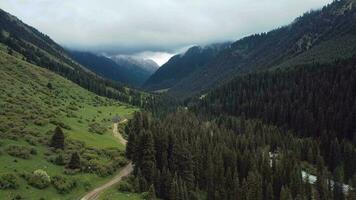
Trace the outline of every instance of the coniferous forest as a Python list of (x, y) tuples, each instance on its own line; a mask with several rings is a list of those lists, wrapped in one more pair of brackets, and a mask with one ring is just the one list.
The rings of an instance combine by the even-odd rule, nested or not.
[[(136, 178), (133, 182), (138, 191), (146, 191), (153, 187), (158, 197), (165, 199), (201, 199), (202, 195), (209, 199), (241, 199), (245, 200), (260, 199), (323, 199), (355, 199), (356, 169), (355, 129), (356, 115), (356, 65), (355, 58), (345, 60), (338, 60), (329, 64), (313, 64), (253, 73), (240, 76), (234, 80), (198, 98), (175, 104), (163, 97), (156, 97), (148, 107), (151, 113), (136, 113), (125, 129), (128, 135), (127, 156), (135, 165), (134, 173)], [(170, 102), (169, 105), (181, 105), (174, 113), (163, 101)], [(162, 108), (161, 112), (156, 111)]]

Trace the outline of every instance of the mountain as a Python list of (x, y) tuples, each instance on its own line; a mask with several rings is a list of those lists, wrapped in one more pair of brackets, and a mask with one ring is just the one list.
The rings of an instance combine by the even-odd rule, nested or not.
[(132, 59), (129, 61), (125, 61), (129, 59), (126, 59), (121, 62), (114, 60), (102, 55), (98, 55), (89, 52), (71, 51), (70, 54), (72, 58), (83, 66), (105, 78), (120, 82), (135, 87), (140, 87), (145, 80), (158, 68), (157, 64), (152, 61), (148, 60), (136, 60)]
[(138, 81), (140, 86), (160, 67), (153, 60), (140, 58), (135, 56), (123, 55), (112, 55), (114, 56), (109, 56), (107, 57), (114, 61), (117, 65), (121, 66), (127, 70), (131, 71), (131, 73), (135, 75), (137, 80)]
[(82, 87), (99, 95), (118, 99), (125, 102), (137, 105), (141, 103), (141, 95), (138, 91), (132, 90), (119, 83), (102, 78), (79, 64), (69, 57), (69, 53), (56, 43), (48, 36), (29, 26), (10, 14), (0, 9), (0, 43), (2, 43), (8, 47), (10, 53), (16, 52), (22, 55), (22, 59), (30, 63), (50, 70), (74, 82)]
[(184, 78), (191, 74), (201, 67), (213, 60), (218, 53), (224, 49), (229, 47), (230, 43), (222, 43), (209, 45), (203, 47), (199, 46), (195, 46), (188, 49), (185, 53), (176, 55), (172, 57), (169, 61), (160, 67), (144, 84), (144, 88), (151, 91), (158, 90), (168, 89), (176, 84)]
[(168, 93), (175, 96), (186, 97), (208, 90), (230, 80), (237, 75), (260, 70), (264, 70), (274, 68), (279, 66), (284, 67), (317, 62), (322, 63), (328, 63), (337, 59), (341, 59), (350, 57), (356, 53), (356, 21), (356, 0), (344, 0), (342, 1), (335, 1), (331, 4), (319, 10), (309, 12), (298, 18), (291, 24), (266, 33), (252, 35), (237, 41), (230, 45), (230, 47), (221, 52), (211, 61), (196, 70), (191, 74), (185, 77), (178, 83), (171, 87)]

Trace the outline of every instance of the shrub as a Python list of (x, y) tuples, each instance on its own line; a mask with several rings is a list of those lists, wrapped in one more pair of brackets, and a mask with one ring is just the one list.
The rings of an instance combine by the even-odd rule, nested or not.
[(30, 158), (31, 153), (32, 154), (36, 154), (37, 153), (35, 149), (30, 147), (18, 145), (10, 145), (6, 148), (6, 152), (10, 155), (12, 156), (21, 158), (26, 159)]
[(142, 197), (145, 199), (150, 200), (154, 200), (156, 199), (156, 195), (155, 190), (153, 185), (151, 185), (148, 191), (143, 193), (142, 192)]
[(114, 168), (113, 167), (110, 163), (106, 164), (101, 161), (95, 159), (88, 161), (88, 167), (91, 172), (93, 172), (99, 176), (104, 177), (110, 175), (114, 172)]
[(117, 189), (121, 192), (134, 192), (134, 188), (133, 187), (128, 181), (124, 180), (122, 181), (121, 181), (118, 185)]
[(31, 174), (27, 174), (25, 175), (25, 179), (27, 180), (29, 184), (39, 189), (42, 189), (48, 187), (51, 182), (50, 176), (48, 175), (46, 171), (39, 169), (37, 170), (36, 170)]
[(58, 154), (54, 160), (54, 163), (57, 165), (65, 165), (65, 163), (64, 158), (62, 154), (59, 154), (59, 156)]
[(38, 120), (37, 118), (34, 122), (35, 125), (40, 126), (44, 126), (49, 123), (49, 120), (44, 119), (40, 118)]
[(52, 183), (55, 188), (56, 188), (59, 193), (64, 194), (69, 192), (74, 188), (76, 187), (76, 181), (73, 180), (67, 177), (61, 175), (57, 175), (52, 177)]
[(92, 187), (91, 183), (89, 182), (91, 181), (86, 180), (85, 179), (82, 183), (83, 186), (86, 191), (89, 191)]
[(90, 123), (89, 126), (89, 132), (100, 134), (104, 134), (106, 130), (106, 127), (98, 123), (94, 122), (92, 123)]
[(14, 200), (20, 200), (24, 198), (20, 195), (18, 194), (17, 194), (16, 195), (13, 199)]
[(19, 187), (18, 180), (17, 176), (11, 173), (7, 173), (5, 174), (1, 174), (0, 177), (0, 189), (17, 189)]
[(24, 136), (26, 142), (31, 145), (34, 146), (36, 146), (37, 142), (35, 137), (31, 135), (27, 134)]

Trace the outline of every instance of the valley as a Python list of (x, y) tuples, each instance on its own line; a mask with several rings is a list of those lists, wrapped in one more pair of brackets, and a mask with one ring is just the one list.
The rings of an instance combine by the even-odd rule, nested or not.
[[(0, 200), (243, 200), (356, 200), (356, 0), (314, 1), (269, 1), (244, 3), (240, 0), (178, 2), (157, 0), (157, 2), (129, 1), (108, 1), (104, 2), (82, 1), (46, 2), (35, 0), (31, 3), (3, 0), (0, 4)], [(293, 12), (298, 8), (304, 12), (294, 17)], [(285, 17), (289, 19), (287, 24), (279, 24)]]

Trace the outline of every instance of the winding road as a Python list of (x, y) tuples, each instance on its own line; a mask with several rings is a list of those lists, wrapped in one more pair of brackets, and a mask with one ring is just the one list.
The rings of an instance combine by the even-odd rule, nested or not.
[[(131, 162), (130, 163), (125, 166), (125, 167), (121, 169), (119, 173), (106, 183), (88, 192), (85, 196), (80, 199), (82, 200), (98, 200), (101, 193), (107, 189), (118, 183), (124, 177), (130, 174), (133, 170), (133, 166)], [(118, 139), (123, 145), (126, 145), (127, 142), (118, 131), (118, 123), (116, 123), (114, 123), (113, 126), (113, 133), (114, 137)], [(128, 120), (126, 119), (125, 119), (120, 122), (119, 123), (124, 123)]]

